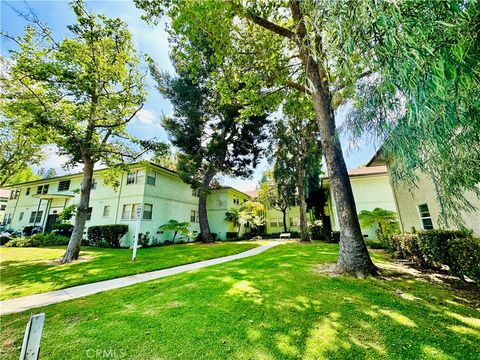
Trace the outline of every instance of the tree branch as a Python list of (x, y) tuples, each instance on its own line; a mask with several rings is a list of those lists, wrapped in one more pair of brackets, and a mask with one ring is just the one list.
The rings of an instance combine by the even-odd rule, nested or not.
[(309, 94), (311, 94), (310, 90), (309, 90), (303, 85), (292, 81), (288, 81), (286, 84), (287, 87), (298, 90), (298, 91), (303, 92)]

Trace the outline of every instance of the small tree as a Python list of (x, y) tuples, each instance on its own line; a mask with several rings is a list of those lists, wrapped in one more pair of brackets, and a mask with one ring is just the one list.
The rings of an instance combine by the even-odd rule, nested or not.
[(395, 233), (398, 233), (400, 230), (396, 212), (379, 208), (375, 208), (373, 211), (363, 210), (360, 213), (358, 217), (361, 225), (365, 227), (377, 226), (376, 232), (377, 240), (382, 242), (387, 243), (390, 236)]
[(240, 208), (233, 208), (226, 213), (225, 221), (231, 222), (235, 226), (237, 226), (237, 234), (240, 234), (241, 228), (242, 226), (251, 228), (256, 229), (261, 226), (264, 225), (265, 221), (264, 217), (260, 215), (265, 209), (261, 203), (253, 201), (247, 201), (240, 206)]
[(111, 19), (88, 12), (81, 0), (76, 0), (71, 3), (76, 16), (76, 23), (68, 27), (72, 36), (59, 41), (55, 40), (51, 32), (33, 16), (26, 17), (34, 24), (25, 28), (25, 36), (14, 39), (21, 49), (11, 51), (12, 64), (8, 76), (2, 78), (2, 106), (10, 113), (29, 113), (32, 127), (48, 130), (52, 142), (59, 148), (59, 153), (69, 156), (69, 164), (83, 164), (83, 176), (73, 232), (62, 262), (69, 262), (78, 258), (89, 206), (94, 166), (98, 163), (113, 167), (138, 158), (143, 153), (134, 144), (151, 147), (152, 142), (142, 142), (130, 137), (126, 130), (126, 126), (142, 107), (146, 95), (143, 89), (143, 75), (138, 69), (139, 63), (127, 25), (119, 19)]
[(266, 209), (272, 208), (278, 211), (281, 211), (283, 215), (283, 220), (284, 232), (288, 232), (286, 215), (287, 211), (290, 207), (295, 205), (296, 193), (296, 184), (295, 177), (291, 177), (292, 170), (284, 166), (284, 163), (277, 163), (274, 172), (270, 171), (265, 172), (263, 176), (258, 195), (257, 201), (264, 205)]
[(189, 229), (191, 223), (187, 222), (178, 222), (177, 220), (171, 219), (167, 223), (160, 226), (160, 230), (165, 231), (173, 231), (173, 236), (172, 241), (174, 244), (177, 234), (180, 234), (189, 237), (191, 237), (191, 233)]

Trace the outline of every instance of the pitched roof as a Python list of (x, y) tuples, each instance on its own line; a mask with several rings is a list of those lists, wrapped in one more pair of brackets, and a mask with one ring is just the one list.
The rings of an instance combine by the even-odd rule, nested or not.
[(361, 167), (354, 169), (352, 169), (348, 170), (348, 175), (351, 176), (365, 175), (378, 174), (387, 173), (387, 166), (383, 165), (379, 165), (381, 166), (375, 166)]
[(0, 198), (9, 198), (10, 196), (10, 190), (6, 189), (0, 189)]
[(257, 189), (249, 191), (245, 191), (243, 192), (253, 198), (257, 198), (258, 196), (259, 190)]

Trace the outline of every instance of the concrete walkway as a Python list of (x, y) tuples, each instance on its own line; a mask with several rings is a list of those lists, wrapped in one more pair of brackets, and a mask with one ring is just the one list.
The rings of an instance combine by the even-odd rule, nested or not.
[(23, 297), (8, 299), (0, 302), (0, 315), (15, 313), (30, 309), (44, 306), (82, 297), (101, 292), (124, 287), (181, 273), (202, 268), (227, 262), (252, 256), (257, 255), (283, 242), (276, 240), (264, 245), (236, 254), (169, 268), (114, 279), (87, 284), (44, 293), (31, 295)]

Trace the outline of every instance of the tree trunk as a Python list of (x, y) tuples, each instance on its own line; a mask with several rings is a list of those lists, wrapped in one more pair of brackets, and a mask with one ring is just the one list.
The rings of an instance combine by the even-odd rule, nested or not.
[(214, 240), (209, 226), (207, 208), (207, 197), (210, 189), (209, 186), (211, 181), (216, 174), (215, 170), (209, 168), (206, 173), (202, 182), (200, 190), (199, 199), (199, 205), (198, 209), (199, 213), (199, 222), (202, 242), (207, 243), (212, 243)]
[(284, 232), (286, 233), (288, 232), (287, 225), (286, 215), (287, 211), (288, 208), (283, 208), (285, 209), (282, 209), (283, 216), (283, 220)]
[(80, 191), (80, 200), (76, 212), (74, 228), (65, 253), (62, 259), (62, 263), (70, 262), (78, 259), (86, 220), (88, 211), (93, 173), (94, 163), (92, 159), (84, 159), (83, 178)]
[[(300, 213), (300, 231), (301, 235), (300, 240), (303, 241), (308, 242), (311, 240), (310, 238), (307, 221), (306, 200), (305, 202), (304, 186), (303, 179), (304, 181), (303, 169), (298, 167), (297, 171), (297, 183), (299, 203)], [(301, 164), (298, 165), (301, 166)]]
[[(299, 0), (291, 0), (292, 16), (297, 23), (296, 32), (296, 39), (299, 52), (309, 82), (313, 88), (311, 94), (317, 122), (319, 127), (321, 144), (324, 153), (332, 190), (337, 207), (337, 212), (340, 228), (340, 249), (337, 269), (342, 272), (353, 273), (362, 277), (376, 273), (376, 268), (371, 260), (362, 235), (358, 219), (352, 190), (337, 131), (336, 131), (334, 111), (331, 104), (331, 98), (327, 76), (321, 62), (317, 62), (316, 58), (322, 59), (321, 37), (317, 36), (314, 44), (307, 35), (307, 31), (301, 11)], [(313, 45), (316, 49), (318, 54), (314, 57), (310, 50)]]

